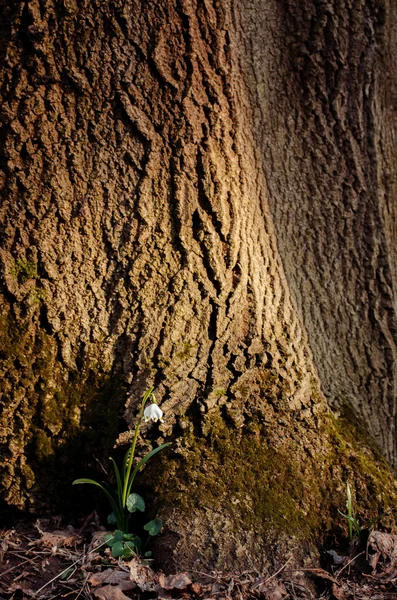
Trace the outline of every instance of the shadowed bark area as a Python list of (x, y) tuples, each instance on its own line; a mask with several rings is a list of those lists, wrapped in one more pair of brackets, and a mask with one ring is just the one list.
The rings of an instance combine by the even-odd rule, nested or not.
[[(51, 500), (59, 505), (60, 488), (52, 474), (61, 467), (72, 479), (77, 467), (101, 465), (125, 421), (132, 424), (142, 392), (151, 384), (167, 417), (159, 432), (147, 431), (147, 444), (174, 439), (172, 457), (146, 476), (168, 525), (166, 561), (189, 565), (263, 565), (271, 543), (295, 535), (299, 547), (328, 531), (343, 500), (346, 477), (359, 484), (362, 511), (394, 503), (394, 481), (375, 447), (369, 446), (347, 401), (353, 390), (364, 388), (352, 403), (391, 461), (394, 457), (392, 377), (385, 385), (383, 377), (391, 372), (394, 314), (390, 297), (392, 225), (381, 219), (374, 169), (366, 173), (375, 130), (382, 134), (381, 124), (361, 124), (362, 148), (351, 167), (355, 129), (348, 121), (339, 133), (324, 106), (336, 86), (329, 81), (317, 86), (322, 57), (316, 72), (298, 68), (299, 48), (318, 40), (316, 3), (307, 9), (313, 18), (275, 2), (253, 2), (244, 8), (228, 1), (120, 2), (33, 1), (2, 7), (1, 134), (4, 141), (1, 158), (1, 366), (4, 383), (1, 402), (2, 495), (8, 503), (34, 511)], [(349, 224), (345, 213), (354, 196), (341, 196), (340, 183), (357, 173), (364, 208), (357, 209), (357, 221), (340, 250), (342, 270), (330, 278), (339, 227)], [(334, 420), (320, 388), (320, 379), (328, 396), (343, 395), (343, 418)], [(381, 66), (369, 57), (361, 78), (348, 75), (360, 90)], [(331, 186), (324, 154), (345, 166)], [(357, 363), (351, 387), (347, 355)], [(385, 286), (374, 273), (380, 258)], [(364, 102), (358, 90), (351, 88), (351, 101)], [(366, 309), (371, 327), (358, 328)], [(377, 20), (364, 1), (357, 9)], [(375, 388), (361, 382), (370, 369)], [(377, 226), (378, 243), (374, 252), (372, 223)], [(342, 5), (334, 11), (344, 17), (352, 12)], [(338, 226), (327, 215), (330, 210), (340, 215)], [(391, 159), (390, 148), (381, 155), (388, 166)], [(356, 62), (350, 56), (345, 59), (352, 70)], [(328, 272), (331, 293), (322, 279)], [(309, 47), (305, 61), (317, 55)], [(344, 33), (354, 38), (354, 27)]]
[(337, 1), (329, 3), (267, 2), (266, 11), (260, 11), (261, 2), (252, 2), (252, 11), (242, 11), (243, 31), (251, 32), (252, 46), (246, 45), (246, 78), (251, 89), (255, 89), (253, 129), (264, 154), (264, 166), (279, 249), (291, 292), (304, 322), (325, 393), (335, 408), (347, 398), (367, 424), (387, 459), (396, 466), (396, 361), (397, 357), (396, 286), (396, 219), (395, 206), (396, 184), (396, 76), (394, 67), (397, 49), (395, 36), (396, 6), (391, 2), (362, 2)]

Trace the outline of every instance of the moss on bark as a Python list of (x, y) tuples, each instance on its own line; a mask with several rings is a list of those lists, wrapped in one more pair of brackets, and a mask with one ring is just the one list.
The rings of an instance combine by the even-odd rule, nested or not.
[[(176, 455), (163, 459), (160, 465), (152, 465), (145, 476), (146, 482), (155, 482), (153, 491), (156, 503), (168, 526), (168, 540), (172, 540), (174, 556), (165, 560), (170, 568), (178, 562), (204, 567), (217, 565), (220, 569), (230, 562), (230, 555), (242, 569), (250, 563), (261, 569), (266, 560), (274, 554), (272, 548), (285, 541), (284, 554), (294, 548), (297, 559), (303, 548), (314, 551), (330, 536), (342, 538), (348, 527), (338, 512), (346, 507), (346, 484), (348, 480), (355, 491), (355, 508), (362, 525), (382, 513), (397, 507), (397, 490), (394, 475), (362, 426), (354, 423), (355, 417), (348, 409), (337, 418), (327, 410), (303, 419), (291, 411), (274, 411), (272, 417), (257, 414), (251, 419), (246, 419), (242, 428), (225, 421), (225, 410), (216, 409), (206, 415), (203, 435), (199, 435), (191, 422), (185, 418), (181, 421), (183, 434), (176, 441)], [(385, 520), (390, 527), (394, 525), (393, 512), (389, 512)], [(186, 534), (190, 524), (196, 529)]]
[[(8, 311), (3, 306), (3, 313), (0, 319), (0, 371), (3, 377), (1, 401), (2, 409), (0, 427), (3, 470), (0, 482), (4, 499), (10, 504), (33, 511), (40, 508), (61, 510), (66, 509), (77, 496), (70, 489), (74, 476), (81, 475), (84, 469), (94, 471), (95, 460), (100, 462), (106, 459), (119, 430), (120, 410), (124, 404), (125, 394), (121, 380), (103, 369), (98, 361), (86, 366), (83, 371), (65, 372), (57, 360), (57, 345), (53, 337), (36, 327), (36, 322), (39, 317), (39, 307), (33, 309), (23, 316)], [(21, 472), (23, 477), (15, 477), (16, 472)]]

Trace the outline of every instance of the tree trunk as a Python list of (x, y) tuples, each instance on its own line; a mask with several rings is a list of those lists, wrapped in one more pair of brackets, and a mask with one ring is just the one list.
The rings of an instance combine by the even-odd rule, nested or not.
[(390, 463), (396, 465), (395, 408), (396, 317), (395, 313), (396, 257), (395, 171), (396, 93), (394, 69), (396, 8), (373, 0), (318, 2), (255, 0), (246, 5), (230, 0), (117, 1), (34, 0), (12, 4), (1, 1), (1, 188), (1, 369), (3, 382), (1, 434), (3, 498), (10, 504), (33, 511), (71, 501), (65, 494), (73, 479), (104, 463), (116, 436), (134, 421), (142, 392), (151, 384), (166, 415), (164, 426), (146, 431), (146, 444), (173, 439), (172, 453), (145, 475), (169, 528), (161, 543), (167, 548), (168, 564), (262, 566), (272, 542), (294, 539), (298, 548), (329, 531), (344, 500), (345, 480), (356, 484), (358, 508), (367, 514), (396, 502), (394, 479), (365, 430), (369, 431)]

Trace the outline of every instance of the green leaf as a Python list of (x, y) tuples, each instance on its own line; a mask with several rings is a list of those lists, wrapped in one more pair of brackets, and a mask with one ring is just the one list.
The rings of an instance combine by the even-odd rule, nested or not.
[(104, 540), (110, 547), (114, 542), (114, 538), (113, 534), (106, 534), (104, 538)]
[(110, 461), (112, 461), (113, 466), (116, 478), (117, 486), (117, 490), (119, 501), (119, 503), (122, 496), (122, 482), (120, 476), (119, 470), (116, 463), (112, 457), (109, 457)]
[(374, 518), (368, 522), (368, 527), (370, 527), (376, 523), (376, 522), (380, 520), (384, 517), (388, 515), (390, 513), (390, 509), (386, 511)]
[(92, 484), (102, 488), (103, 486), (94, 480), (86, 478), (81, 478), (73, 481), (72, 485), (81, 484)]
[(61, 576), (59, 576), (59, 579), (62, 580), (66, 580), (69, 576), (74, 570), (74, 569), (75, 568), (71, 567), (64, 572), (63, 572)]
[(150, 452), (143, 458), (142, 458), (136, 466), (130, 477), (130, 479), (128, 483), (127, 494), (128, 495), (129, 494), (134, 480), (136, 475), (140, 469), (150, 458), (163, 449), (168, 446), (172, 444), (172, 442), (168, 442), (159, 446)]
[(152, 552), (150, 551), (147, 551), (147, 553), (146, 551), (144, 555), (147, 559), (148, 558), (152, 556)]
[(343, 513), (338, 509), (339, 514), (342, 516), (351, 523), (352, 523), (355, 529), (356, 533), (356, 534), (359, 538), (361, 534), (361, 529), (355, 517), (351, 515), (347, 515)]
[(137, 554), (137, 553), (141, 547), (141, 541), (139, 537), (137, 535), (136, 537), (133, 541), (129, 541), (125, 542), (125, 546), (129, 548), (133, 554)]
[(127, 450), (124, 457), (122, 467), (123, 480), (124, 479), (126, 472), (127, 464), (130, 453), (132, 449), (131, 445)]
[(113, 535), (116, 542), (122, 542), (123, 540), (124, 532), (120, 530), (115, 530), (114, 534)]
[(116, 523), (116, 519), (114, 514), (113, 512), (109, 514), (107, 518), (107, 523), (110, 525), (115, 525)]
[(151, 521), (144, 526), (144, 529), (148, 532), (150, 536), (156, 536), (160, 531), (163, 525), (162, 520), (156, 517), (156, 518)]
[(73, 481), (72, 485), (81, 484), (89, 484), (94, 485), (100, 488), (104, 492), (108, 499), (116, 519), (119, 522), (121, 522), (120, 514), (114, 497), (111, 490), (106, 489), (105, 487), (94, 480), (87, 478), (81, 478)]
[(124, 549), (124, 547), (123, 542), (122, 542), (119, 541), (112, 545), (112, 556), (113, 558), (117, 558), (123, 555)]
[(135, 555), (136, 554), (133, 545), (132, 548), (129, 544), (125, 544), (124, 546), (123, 555), (122, 555), (124, 559), (128, 559)]
[(133, 513), (137, 510), (144, 512), (145, 510), (145, 503), (143, 498), (139, 495), (135, 493), (131, 493), (127, 498), (126, 504), (129, 512)]
[(140, 550), (142, 545), (141, 538), (139, 536), (135, 536), (135, 537), (133, 541), (135, 546), (138, 551)]

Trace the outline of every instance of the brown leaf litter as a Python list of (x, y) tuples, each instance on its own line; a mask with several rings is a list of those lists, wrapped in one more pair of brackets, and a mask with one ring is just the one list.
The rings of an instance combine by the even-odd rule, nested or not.
[(62, 528), (51, 528), (49, 522), (39, 521), (33, 528), (21, 525), (16, 528), (0, 532), (0, 600), (64, 600), (196, 600), (330, 600), (397, 600), (397, 536), (376, 531), (371, 533), (365, 550), (353, 549), (350, 555), (342, 556), (333, 551), (328, 552), (334, 559), (336, 563), (327, 570), (318, 567), (308, 568), (294, 567), (292, 557), (272, 573), (261, 573), (254, 571), (221, 573), (216, 571), (209, 573), (195, 571), (170, 574), (154, 571), (149, 564), (136, 557), (131, 560), (113, 559), (105, 542), (103, 531), (91, 531), (92, 537), (90, 544), (86, 543), (81, 531), (77, 531), (72, 527)]

